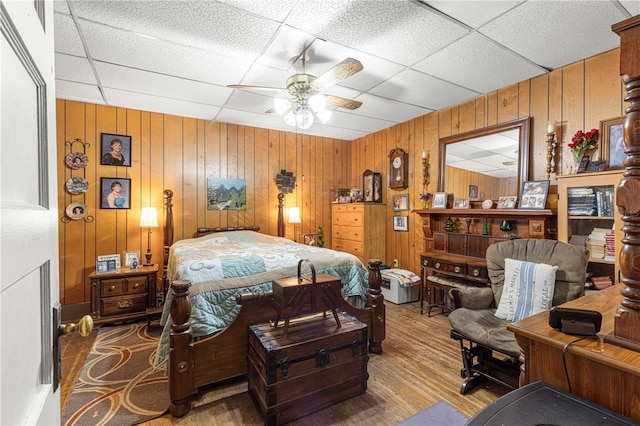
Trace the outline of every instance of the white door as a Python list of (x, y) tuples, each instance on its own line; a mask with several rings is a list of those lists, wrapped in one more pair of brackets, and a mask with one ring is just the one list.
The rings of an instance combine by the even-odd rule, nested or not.
[(59, 300), (57, 191), (56, 183), (55, 80), (54, 73), (53, 2), (40, 0), (1, 0), (0, 5), (0, 29), (2, 34), (0, 50), (0, 325), (0, 425), (31, 424), (60, 424), (60, 396), (54, 385), (52, 346), (53, 335), (52, 308)]

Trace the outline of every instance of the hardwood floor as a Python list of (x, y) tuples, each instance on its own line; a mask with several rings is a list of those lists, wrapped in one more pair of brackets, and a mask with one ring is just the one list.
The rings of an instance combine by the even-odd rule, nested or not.
[[(370, 354), (368, 366), (369, 376), (367, 392), (290, 423), (292, 425), (358, 425), (363, 424), (390, 425), (406, 418), (442, 400), (446, 401), (466, 416), (471, 417), (481, 409), (505, 393), (506, 389), (491, 383), (480, 386), (464, 396), (459, 393), (461, 382), (460, 371), (462, 364), (459, 345), (448, 336), (450, 328), (447, 317), (438, 311), (430, 318), (419, 313), (419, 302), (401, 305), (387, 304), (387, 328), (382, 355)], [(226, 424), (262, 425), (263, 421), (248, 392), (226, 396), (227, 390), (209, 390), (210, 393), (221, 392), (220, 400), (191, 410), (187, 416), (177, 419), (168, 414), (143, 424), (148, 425), (181, 425)], [(64, 406), (82, 367), (83, 363), (95, 337), (95, 330), (92, 338), (82, 340), (76, 336), (64, 336), (63, 341), (63, 377), (61, 401)]]

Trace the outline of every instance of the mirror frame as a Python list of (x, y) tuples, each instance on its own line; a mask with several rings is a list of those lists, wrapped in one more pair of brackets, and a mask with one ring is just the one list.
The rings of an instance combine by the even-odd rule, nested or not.
[(530, 133), (530, 117), (527, 117), (482, 128), (467, 132), (442, 138), (439, 139), (439, 148), (440, 168), (437, 187), (439, 192), (445, 192), (446, 152), (446, 147), (450, 144), (488, 135), (516, 129), (519, 129), (519, 162), (516, 197), (519, 197), (523, 182), (529, 180), (529, 155), (530, 143), (529, 139)]

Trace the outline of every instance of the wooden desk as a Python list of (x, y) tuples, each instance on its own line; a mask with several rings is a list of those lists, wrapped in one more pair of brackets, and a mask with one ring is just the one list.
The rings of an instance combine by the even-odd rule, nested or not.
[[(566, 361), (573, 393), (581, 397), (636, 420), (640, 422), (640, 353), (631, 350), (605, 343), (602, 352), (594, 352), (598, 345), (598, 339), (588, 338), (570, 346), (567, 351)], [(577, 339), (579, 336), (568, 335), (553, 329), (548, 325), (549, 312), (544, 312), (506, 326), (509, 330), (515, 333), (524, 358), (520, 380), (520, 386), (539, 381), (543, 381), (568, 391), (568, 386), (563, 367), (562, 352), (564, 345)], [(614, 316), (620, 303), (622, 284), (589, 295), (561, 305), (565, 307), (595, 310), (604, 315), (600, 334), (606, 335), (613, 332), (614, 324)]]

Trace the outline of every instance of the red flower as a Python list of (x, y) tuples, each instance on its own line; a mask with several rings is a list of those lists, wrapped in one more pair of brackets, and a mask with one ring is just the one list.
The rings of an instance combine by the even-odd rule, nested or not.
[(597, 141), (599, 134), (599, 130), (594, 128), (584, 134), (582, 130), (578, 130), (571, 140), (572, 142), (567, 145), (573, 153), (577, 162), (582, 155), (584, 151), (593, 149), (597, 148)]

